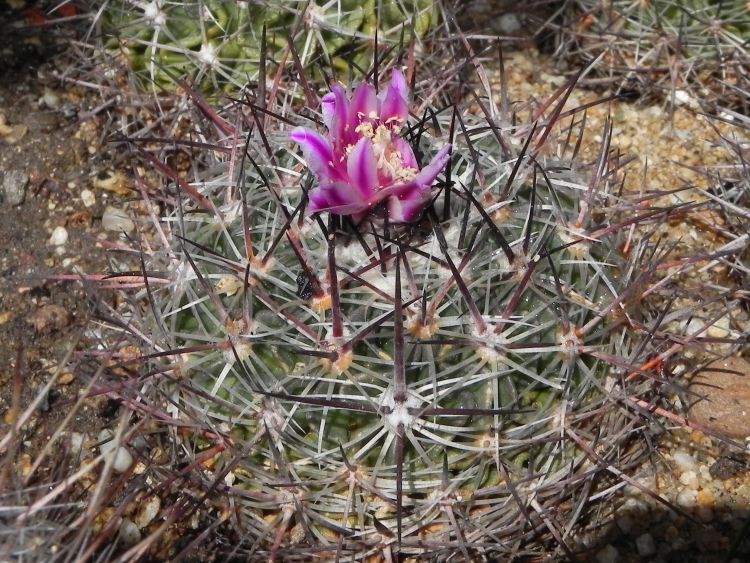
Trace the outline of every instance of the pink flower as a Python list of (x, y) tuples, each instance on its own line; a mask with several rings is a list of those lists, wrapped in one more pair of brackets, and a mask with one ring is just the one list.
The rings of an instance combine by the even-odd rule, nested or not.
[(290, 138), (300, 145), (308, 165), (319, 181), (319, 185), (309, 192), (309, 212), (325, 211), (341, 215), (353, 215), (357, 221), (365, 216), (370, 209), (382, 202), (386, 203), (389, 219), (393, 222), (408, 222), (417, 218), (430, 200), (432, 183), (449, 161), (451, 146), (447, 145), (438, 152), (429, 164), (420, 170), (412, 149), (400, 133), (408, 118), (408, 89), (403, 73), (394, 69), (391, 81), (384, 93), (377, 95), (374, 87), (368, 83), (359, 84), (349, 100), (342, 86), (334, 85), (331, 92), (322, 98), (322, 115), (329, 134), (324, 136), (312, 130), (300, 127), (291, 131)]

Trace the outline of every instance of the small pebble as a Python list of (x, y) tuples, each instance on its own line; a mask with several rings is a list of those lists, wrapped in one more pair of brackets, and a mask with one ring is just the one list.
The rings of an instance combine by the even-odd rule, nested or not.
[(135, 227), (134, 223), (128, 216), (126, 212), (113, 206), (107, 206), (102, 217), (102, 226), (105, 230), (125, 233), (133, 231)]
[(636, 549), (640, 557), (647, 557), (652, 555), (656, 553), (656, 547), (654, 539), (650, 533), (645, 533), (637, 537), (635, 541), (636, 545)]
[(91, 190), (85, 189), (81, 191), (80, 196), (81, 200), (85, 207), (92, 207), (96, 202), (96, 198), (94, 193)]
[(682, 451), (676, 451), (673, 455), (673, 459), (677, 466), (683, 471), (694, 471), (696, 468), (696, 463), (694, 459), (691, 455), (686, 452)]
[(119, 528), (119, 538), (125, 546), (131, 546), (139, 542), (141, 538), (141, 533), (138, 527), (134, 522), (127, 518), (124, 518)]
[(48, 243), (55, 246), (62, 246), (67, 242), (68, 238), (68, 233), (64, 226), (57, 226), (53, 231), (49, 239)]
[(597, 552), (595, 556), (597, 563), (616, 563), (619, 558), (619, 553), (617, 549), (609, 544)]
[(616, 523), (618, 528), (622, 531), (627, 534), (630, 532), (633, 527), (633, 519), (629, 516), (624, 516), (617, 519)]
[(58, 379), (58, 384), (63, 385), (68, 385), (74, 381), (75, 377), (73, 373), (69, 372), (64, 372), (66, 373), (61, 374), (59, 378)]
[(17, 206), (22, 204), (25, 199), (27, 187), (29, 183), (29, 176), (22, 171), (14, 170), (6, 170), (2, 177), (2, 194), (6, 203), (11, 206)]
[(680, 475), (679, 479), (680, 483), (691, 489), (697, 489), (699, 485), (696, 473), (693, 471), (686, 471)]
[(691, 508), (695, 506), (697, 501), (697, 491), (688, 488), (684, 488), (677, 496), (676, 500), (677, 504), (685, 508)]
[(32, 325), (37, 332), (60, 330), (68, 325), (71, 320), (68, 310), (60, 305), (54, 304), (48, 304), (41, 307), (27, 318), (27, 322)]
[(50, 109), (57, 109), (60, 105), (60, 96), (54, 91), (48, 88), (45, 88), (44, 93), (41, 99), (40, 98), (40, 103)]
[(135, 518), (135, 524), (140, 529), (147, 527), (157, 515), (161, 507), (161, 502), (159, 497), (154, 495), (143, 501)]
[(70, 441), (71, 454), (78, 456), (82, 452), (85, 439), (85, 435), (81, 433), (77, 432), (71, 432), (69, 437)]
[(123, 446), (117, 446), (112, 439), (113, 433), (105, 429), (100, 432), (98, 436), (98, 441), (103, 443), (99, 446), (100, 451), (104, 457), (105, 462), (110, 462), (114, 471), (120, 473), (127, 471), (133, 463), (133, 458), (128, 449)]

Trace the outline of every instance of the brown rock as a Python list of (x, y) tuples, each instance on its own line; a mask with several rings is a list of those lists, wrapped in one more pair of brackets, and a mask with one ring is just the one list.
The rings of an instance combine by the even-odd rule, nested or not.
[(732, 438), (743, 439), (750, 436), (750, 363), (740, 358), (728, 358), (713, 362), (696, 375), (689, 387), (690, 391), (700, 396), (692, 405), (689, 411), (690, 419), (708, 429)]
[(71, 319), (67, 310), (62, 306), (55, 304), (49, 304), (41, 307), (31, 315), (28, 321), (38, 332), (60, 330), (69, 324)]

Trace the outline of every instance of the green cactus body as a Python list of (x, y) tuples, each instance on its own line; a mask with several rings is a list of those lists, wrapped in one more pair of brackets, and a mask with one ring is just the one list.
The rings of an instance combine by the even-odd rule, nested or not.
[[(372, 60), (377, 18), (376, 1), (341, 0), (333, 2), (298, 0), (285, 0), (237, 2), (233, 0), (210, 0), (170, 3), (160, 0), (141, 2), (116, 0), (107, 4), (104, 14), (104, 29), (111, 38), (106, 45), (111, 49), (124, 51), (132, 67), (145, 81), (161, 88), (174, 89), (176, 77), (195, 79), (205, 93), (236, 90), (258, 77), (263, 25), (267, 27), (267, 52), (270, 59), (280, 62), (288, 46), (287, 36), (298, 30), (293, 39), (303, 65), (312, 70), (315, 61), (322, 59), (326, 68), (331, 64), (341, 73), (353, 68), (368, 69)], [(424, 37), (437, 18), (437, 11), (432, 0), (401, 1), (390, 0), (382, 2), (378, 40), (382, 48), (398, 44), (403, 34), (405, 42), (410, 40), (412, 22), (417, 39)]]
[[(327, 215), (317, 218), (302, 214), (303, 187), (311, 178), (282, 125), (266, 129), (270, 155), (260, 141), (248, 143), (248, 158), (238, 179), (215, 173), (196, 187), (211, 203), (209, 211), (186, 199), (168, 222), (179, 241), (146, 266), (171, 272), (172, 284), (151, 291), (156, 316), (149, 321), (157, 348), (171, 351), (182, 378), (170, 393), (184, 415), (232, 435), (240, 455), (232, 468), (245, 520), (248, 553), (281, 559), (314, 547), (324, 558), (336, 552), (358, 560), (389, 551), (446, 558), (503, 551), (498, 538), (541, 523), (528, 521), (517, 497), (534, 506), (556, 504), (589, 481), (598, 466), (569, 436), (570, 431), (595, 443), (604, 423), (616, 415), (620, 384), (609, 376), (609, 356), (636, 365), (631, 318), (640, 316), (633, 299), (638, 247), (626, 259), (619, 251), (627, 230), (616, 225), (629, 204), (600, 186), (596, 175), (579, 174), (565, 157), (524, 155), (509, 131), (492, 131), (486, 120), (466, 111), (461, 117), (466, 129), (453, 140), (450, 196), (441, 193), (420, 223), (396, 226), (369, 219), (357, 225)], [(426, 161), (447, 141), (450, 119), (443, 111), (434, 118), (441, 128), (431, 134), (413, 122), (406, 136)], [(604, 460), (621, 455), (627, 432), (597, 450)]]

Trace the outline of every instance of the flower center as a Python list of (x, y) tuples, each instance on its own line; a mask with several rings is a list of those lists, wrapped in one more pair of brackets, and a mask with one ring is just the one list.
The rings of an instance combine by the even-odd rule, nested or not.
[[(355, 131), (372, 142), (378, 170), (381, 174), (390, 178), (394, 181), (407, 182), (413, 180), (419, 171), (415, 168), (405, 165), (403, 155), (394, 143), (393, 137), (398, 134), (398, 125), (391, 127), (381, 123), (374, 127), (370, 121), (359, 124)], [(347, 153), (354, 149), (352, 144), (347, 149)]]

